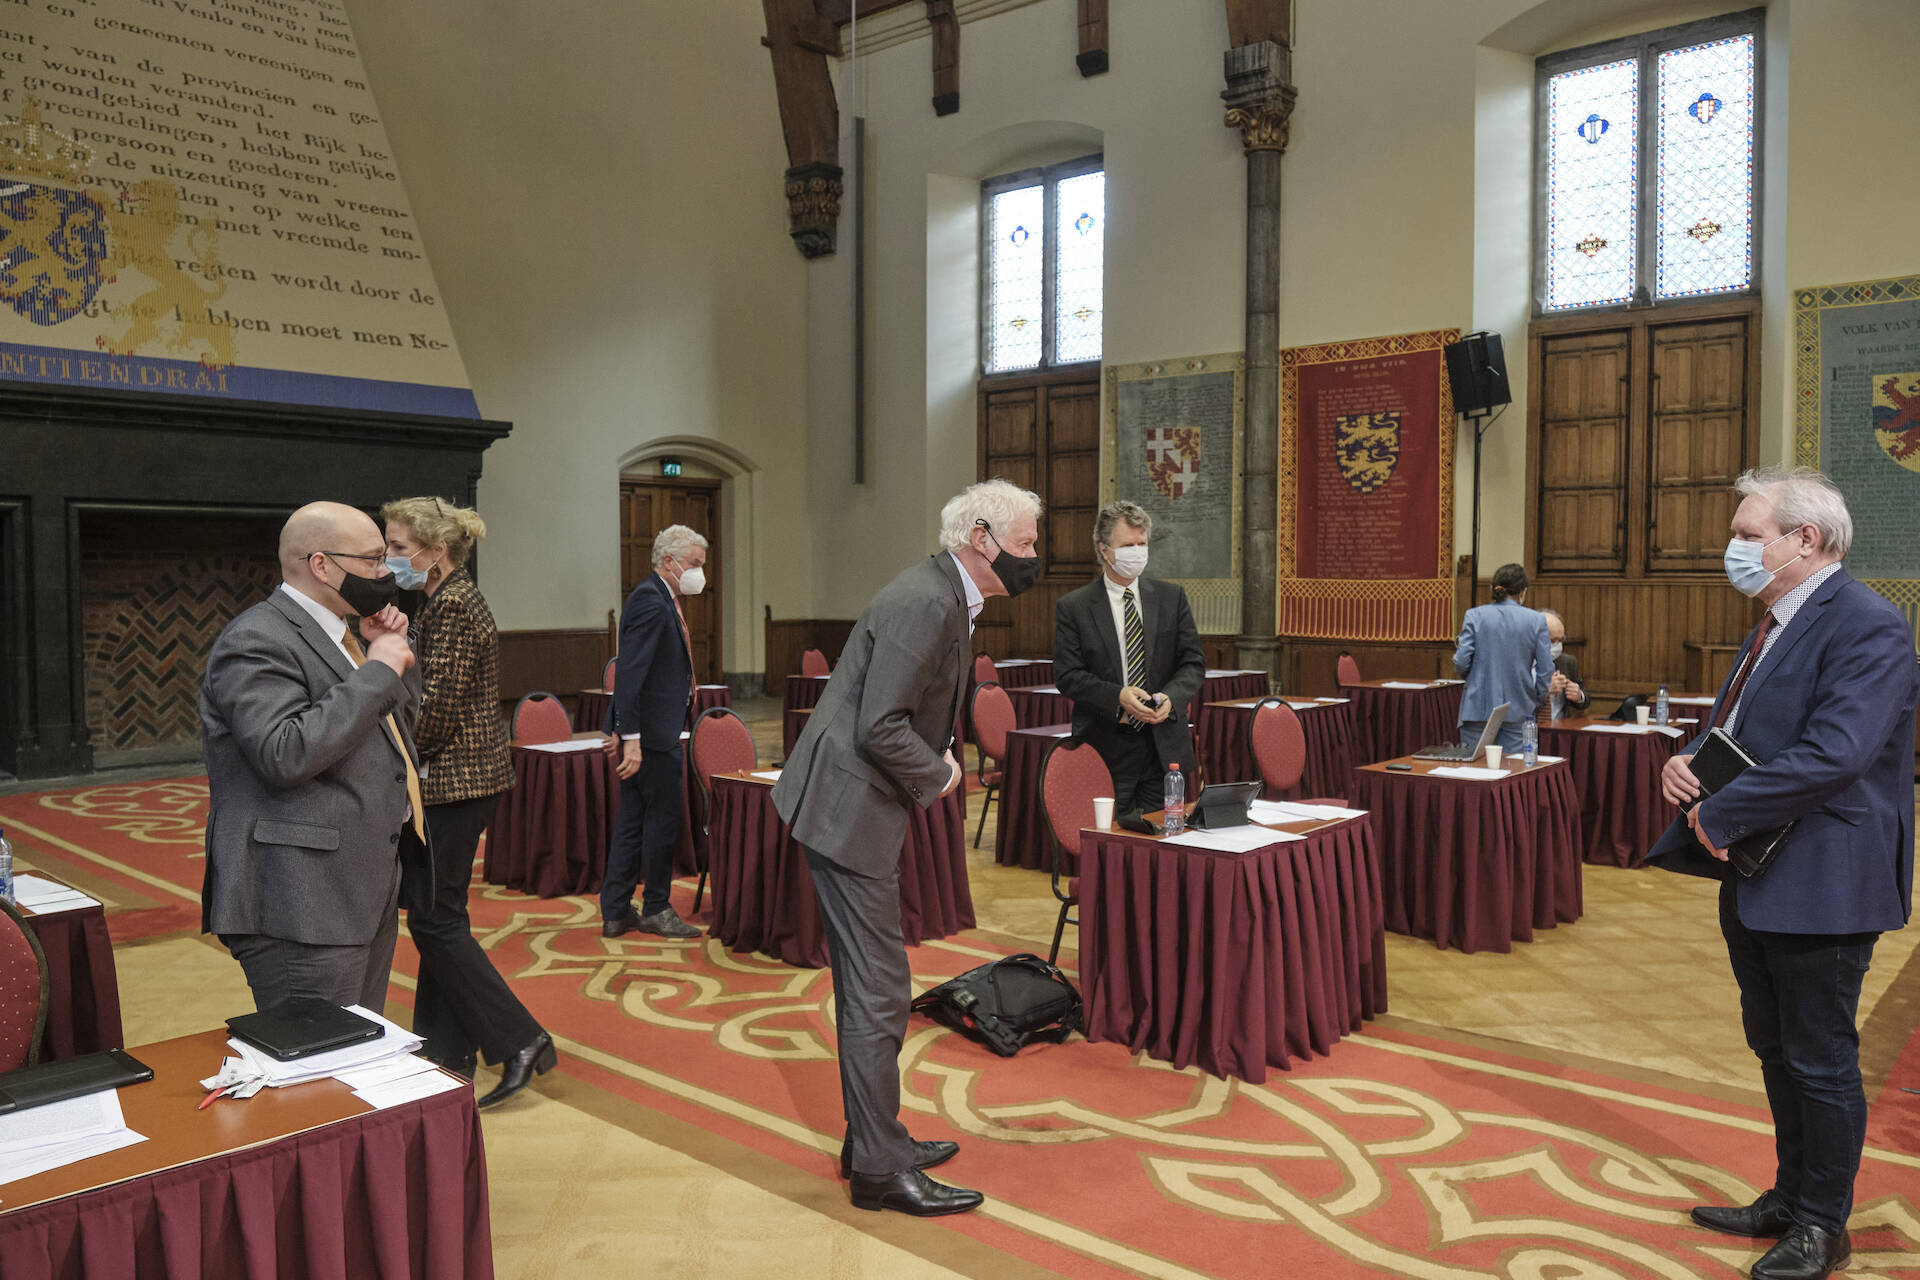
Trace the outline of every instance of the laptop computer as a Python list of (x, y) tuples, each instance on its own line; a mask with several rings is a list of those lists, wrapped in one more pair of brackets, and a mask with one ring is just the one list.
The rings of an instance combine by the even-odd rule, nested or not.
[(1510, 703), (1501, 703), (1493, 709), (1477, 741), (1470, 747), (1456, 743), (1431, 746), (1412, 753), (1415, 759), (1465, 761), (1477, 759), (1483, 754), (1486, 747), (1494, 742), (1504, 722)]

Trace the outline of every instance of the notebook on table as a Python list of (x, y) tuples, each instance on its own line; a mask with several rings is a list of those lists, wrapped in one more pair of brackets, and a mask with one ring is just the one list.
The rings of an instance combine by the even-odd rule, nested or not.
[(1413, 753), (1415, 759), (1451, 761), (1465, 761), (1477, 759), (1484, 753), (1486, 747), (1495, 741), (1506, 717), (1510, 704), (1502, 703), (1493, 709), (1477, 741), (1471, 746), (1459, 744), (1441, 744), (1424, 748)]
[(281, 1061), (290, 1061), (381, 1036), (382, 1026), (341, 1006), (319, 998), (307, 997), (286, 1001), (267, 1010), (226, 1019), (233, 1036)]

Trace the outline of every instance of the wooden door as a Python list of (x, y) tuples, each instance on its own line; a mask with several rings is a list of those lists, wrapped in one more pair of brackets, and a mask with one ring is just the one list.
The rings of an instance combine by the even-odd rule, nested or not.
[(621, 532), (622, 600), (652, 569), (651, 559), (654, 535), (662, 528), (681, 523), (708, 538), (709, 546), (705, 566), (706, 588), (700, 596), (681, 598), (692, 642), (696, 683), (719, 683), (722, 677), (721, 611), (722, 551), (720, 532), (720, 480), (679, 478), (675, 479), (624, 479), (621, 483)]
[(1649, 571), (1712, 571), (1722, 568), (1723, 549), (1737, 497), (1730, 491), (1747, 457), (1747, 326), (1745, 316), (1732, 319), (1654, 327), (1650, 333), (1651, 380), (1649, 418)]
[(1625, 569), (1630, 386), (1628, 333), (1621, 330), (1547, 339), (1543, 341), (1537, 547), (1539, 571), (1621, 571)]

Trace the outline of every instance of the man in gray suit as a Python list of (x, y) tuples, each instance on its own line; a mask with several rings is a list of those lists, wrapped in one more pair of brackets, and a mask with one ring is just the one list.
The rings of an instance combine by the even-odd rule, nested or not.
[(847, 1136), (841, 1159), (855, 1207), (928, 1216), (968, 1211), (983, 1202), (980, 1193), (935, 1182), (923, 1172), (958, 1152), (953, 1142), (915, 1142), (899, 1118), (899, 1056), (909, 1015), (910, 973), (900, 921), (899, 863), (911, 805), (927, 808), (961, 780), (952, 732), (966, 680), (972, 622), (987, 596), (1019, 594), (1038, 580), (1038, 497), (1001, 479), (973, 485), (947, 503), (941, 514), (943, 551), (905, 570), (877, 595), (857, 621), (830, 679), (774, 788), (773, 801), (806, 855), (826, 926), (832, 971)]
[[(364, 512), (337, 503), (314, 503), (293, 513), (282, 530), (279, 547), (283, 584), (224, 628), (210, 655), (200, 701), (210, 796), (202, 928), (217, 935), (241, 964), (260, 1010), (299, 996), (383, 1009), (397, 928), (396, 906), (402, 852), (424, 857), (424, 820), (415, 753), (406, 731), (415, 701), (403, 679), (413, 663), (405, 618), (392, 604), (395, 586), (380, 529)], [(358, 615), (365, 648), (347, 629), (346, 618)]]

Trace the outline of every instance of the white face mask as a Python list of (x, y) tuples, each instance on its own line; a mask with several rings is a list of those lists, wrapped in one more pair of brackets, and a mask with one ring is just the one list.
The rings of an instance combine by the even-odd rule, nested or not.
[(1117, 575), (1128, 580), (1137, 579), (1144, 571), (1149, 561), (1149, 549), (1146, 544), (1112, 548), (1112, 568)]
[(1550, 642), (1550, 656), (1555, 659), (1561, 658), (1563, 651), (1563, 642)]
[(682, 596), (696, 596), (703, 592), (706, 582), (703, 568), (697, 566), (684, 570), (679, 579), (679, 591)]

